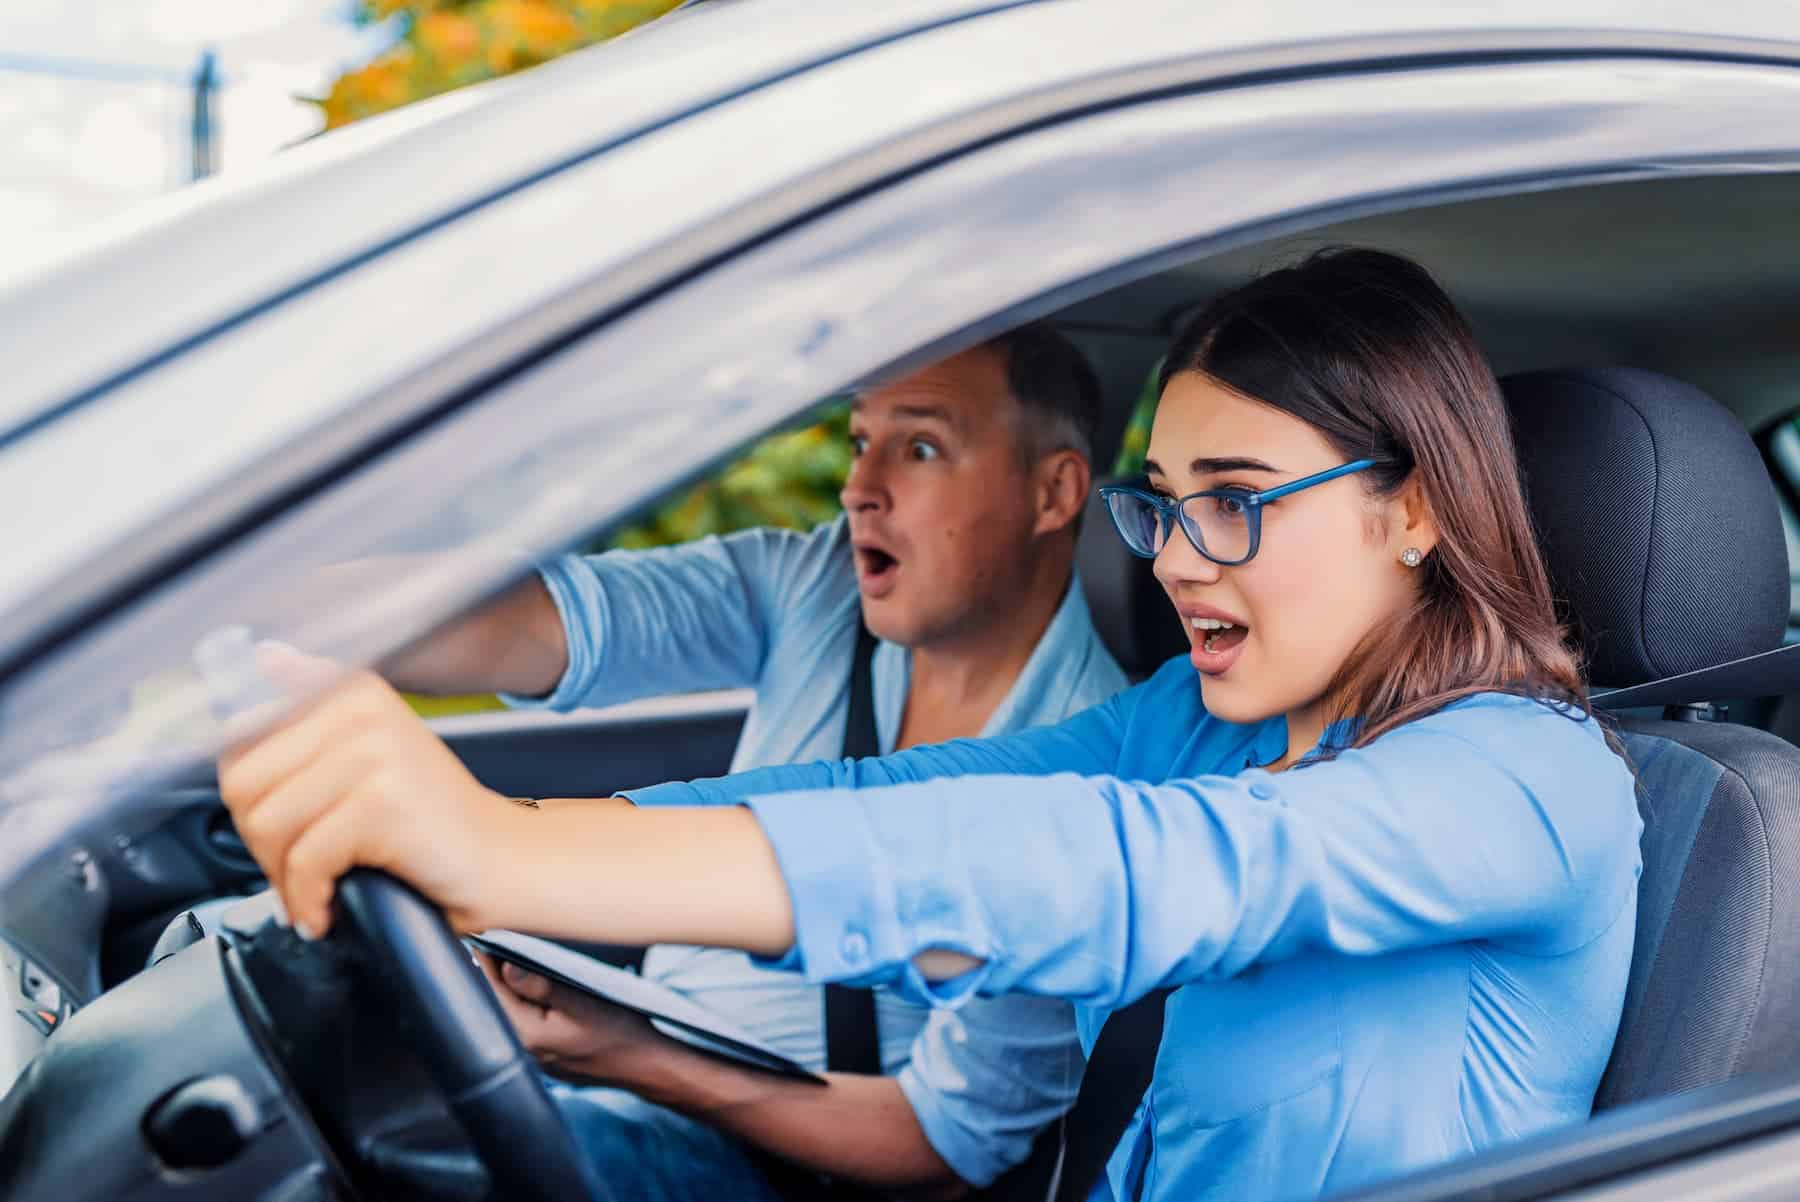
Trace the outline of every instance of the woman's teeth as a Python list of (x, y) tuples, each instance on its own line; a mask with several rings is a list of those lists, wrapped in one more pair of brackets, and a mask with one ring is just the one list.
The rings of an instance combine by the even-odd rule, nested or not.
[(1202, 617), (1195, 617), (1190, 620), (1193, 629), (1208, 632), (1203, 642), (1204, 649), (1210, 652), (1214, 650), (1213, 642), (1224, 633), (1235, 628), (1235, 624), (1224, 620)]

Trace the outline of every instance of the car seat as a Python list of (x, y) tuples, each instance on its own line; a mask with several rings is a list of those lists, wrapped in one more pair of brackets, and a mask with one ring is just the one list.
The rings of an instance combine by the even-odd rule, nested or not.
[[(1611, 368), (1534, 372), (1503, 381), (1528, 498), (1554, 583), (1596, 688), (1630, 686), (1766, 651), (1781, 644), (1788, 613), (1788, 564), (1776, 497), (1759, 453), (1742, 425), (1711, 397), (1681, 382), (1640, 369)], [(1596, 1110), (1724, 1081), (1749, 1070), (1792, 1065), (1800, 1046), (1800, 749), (1772, 734), (1684, 707), (1661, 716), (1623, 716), (1619, 727), (1639, 779), (1644, 828), (1636, 942), (1621, 1025), (1596, 1098)]]

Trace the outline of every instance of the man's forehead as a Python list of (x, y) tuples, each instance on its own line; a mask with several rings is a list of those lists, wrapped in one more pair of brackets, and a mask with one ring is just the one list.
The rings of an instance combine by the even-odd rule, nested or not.
[(981, 347), (911, 371), (866, 383), (853, 393), (852, 410), (870, 414), (881, 413), (899, 417), (938, 418), (958, 425), (974, 423), (995, 412), (997, 404), (1011, 399), (1002, 357)]

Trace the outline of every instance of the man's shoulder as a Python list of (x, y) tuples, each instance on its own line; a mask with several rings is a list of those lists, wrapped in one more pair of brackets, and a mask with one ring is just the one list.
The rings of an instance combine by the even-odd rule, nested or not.
[(757, 527), (735, 532), (711, 540), (737, 562), (737, 568), (767, 611), (774, 638), (814, 637), (820, 628), (844, 624), (847, 606), (855, 603), (857, 587), (846, 518), (841, 516), (807, 531), (775, 527)]

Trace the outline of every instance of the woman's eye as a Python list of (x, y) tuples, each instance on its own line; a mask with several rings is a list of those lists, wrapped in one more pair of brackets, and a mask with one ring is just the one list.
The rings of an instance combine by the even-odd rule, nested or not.
[(1246, 513), (1248, 507), (1245, 501), (1241, 498), (1229, 495), (1216, 495), (1215, 500), (1216, 511), (1223, 517), (1240, 518)]
[(853, 457), (860, 457), (867, 449), (868, 441), (866, 437), (856, 434), (851, 434), (848, 440)]
[(909, 453), (914, 460), (921, 461), (930, 461), (939, 457), (940, 451), (931, 443), (921, 439), (913, 439), (909, 445)]

